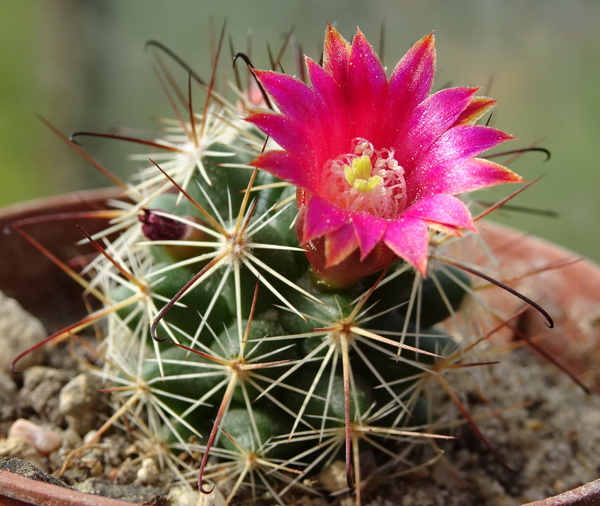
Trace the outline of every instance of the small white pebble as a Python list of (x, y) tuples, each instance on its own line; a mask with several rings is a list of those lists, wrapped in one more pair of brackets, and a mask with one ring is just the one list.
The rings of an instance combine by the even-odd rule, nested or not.
[[(9, 374), (11, 361), (20, 353), (35, 345), (46, 336), (46, 332), (40, 321), (24, 310), (18, 302), (0, 292), (0, 336), (2, 336), (2, 352), (0, 356), (0, 369)], [(18, 362), (17, 369), (22, 371), (34, 365), (42, 363), (47, 353), (47, 347), (42, 347), (28, 354)]]
[(98, 477), (102, 475), (104, 469), (102, 463), (97, 459), (92, 460), (94, 461), (89, 462), (88, 467), (90, 470), (90, 476), (93, 477)]
[(538, 431), (544, 428), (544, 423), (542, 420), (535, 418), (528, 418), (525, 422), (524, 424), (526, 428), (534, 431)]
[(96, 436), (97, 432), (96, 430), (92, 430), (85, 434), (84, 438), (83, 436), (83, 441), (84, 445), (89, 443), (89, 442), (93, 441)]
[(136, 475), (136, 482), (143, 485), (150, 485), (155, 483), (159, 475), (159, 470), (153, 458), (147, 458), (142, 461), (141, 467), (138, 471)]
[(329, 492), (334, 493), (347, 488), (346, 466), (343, 461), (338, 460), (333, 462), (330, 466), (323, 470), (319, 476), (319, 481)]
[(200, 493), (197, 498), (196, 506), (225, 506), (225, 498), (218, 488), (215, 487), (210, 494), (206, 494)]
[(43, 456), (47, 456), (60, 448), (62, 440), (59, 432), (37, 425), (32, 422), (25, 419), (18, 419), (11, 426), (8, 433), (9, 438), (12, 437), (21, 438), (27, 440), (38, 453)]
[(192, 489), (188, 486), (172, 486), (169, 492), (169, 498), (171, 506), (197, 506), (198, 501), (200, 494), (198, 490)]
[(48, 471), (45, 460), (33, 447), (30, 442), (20, 437), (10, 437), (6, 439), (0, 438), (0, 457), (17, 458), (31, 463), (44, 471)]

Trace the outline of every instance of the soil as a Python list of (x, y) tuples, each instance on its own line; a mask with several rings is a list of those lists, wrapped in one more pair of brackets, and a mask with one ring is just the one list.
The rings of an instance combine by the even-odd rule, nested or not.
[[(598, 478), (600, 467), (600, 396), (587, 394), (554, 366), (538, 357), (525, 345), (507, 352), (506, 347), (489, 350), (488, 359), (501, 361), (493, 365), (478, 367), (476, 373), (455, 375), (453, 384), (485, 439), (485, 445), (470, 425), (464, 422), (457, 407), (450, 401), (441, 402), (437, 408), (440, 418), (450, 426), (445, 432), (457, 438), (442, 445), (445, 454), (434, 465), (378, 485), (376, 491), (365, 491), (363, 504), (370, 506), (513, 506), (544, 498), (573, 488)], [(105, 493), (140, 502), (168, 495), (170, 474), (167, 469), (150, 472), (157, 463), (144, 458), (146, 450), (130, 439), (127, 431), (114, 430), (98, 442), (83, 450), (78, 450), (89, 428), (99, 428), (108, 415), (105, 406), (109, 397), (100, 393), (82, 364), (70, 358), (67, 346), (63, 345), (49, 349), (43, 365), (31, 367), (22, 377), (6, 377), (2, 383), (3, 403), (0, 412), (0, 456), (27, 460), (75, 488)], [(48, 455), (39, 454), (26, 440), (16, 444), (14, 438), (6, 438), (12, 425), (21, 417), (62, 435), (62, 447)], [(352, 497), (341, 495), (335, 499), (301, 496), (290, 499), (292, 504), (319, 506), (330, 503), (353, 504)], [(198, 496), (180, 487), (171, 491), (172, 505), (195, 505)], [(77, 406), (81, 406), (86, 418), (77, 413)]]
[[(386, 497), (390, 504), (433, 506), (459, 505), (512, 506), (546, 498), (597, 479), (600, 471), (600, 396), (587, 394), (568, 377), (554, 366), (537, 357), (529, 349), (521, 348), (502, 355), (500, 363), (486, 367), (481, 376), (484, 383), (473, 384), (471, 379), (465, 381), (466, 400), (470, 401), (468, 409), (488, 443), (498, 455), (484, 445), (470, 425), (463, 424), (450, 432), (458, 438), (445, 446), (445, 458), (430, 468), (426, 476), (417, 481), (407, 479), (400, 482), (393, 496)], [(454, 407), (445, 405), (443, 409), (453, 411)], [(485, 402), (481, 402), (480, 391), (485, 395)], [(489, 414), (501, 409), (501, 413), (496, 416)], [(384, 500), (374, 504), (389, 504)]]

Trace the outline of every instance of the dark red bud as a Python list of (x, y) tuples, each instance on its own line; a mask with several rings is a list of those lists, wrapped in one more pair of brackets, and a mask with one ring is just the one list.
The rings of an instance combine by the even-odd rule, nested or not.
[(144, 214), (138, 217), (139, 221), (143, 223), (142, 228), (142, 232), (146, 238), (153, 241), (174, 240), (182, 240), (186, 234), (188, 226), (181, 222), (162, 215), (155, 214), (156, 210), (148, 209), (143, 209)]

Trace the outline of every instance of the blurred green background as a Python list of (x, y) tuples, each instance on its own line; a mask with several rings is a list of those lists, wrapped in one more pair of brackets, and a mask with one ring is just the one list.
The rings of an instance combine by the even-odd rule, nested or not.
[[(266, 42), (278, 49), (284, 32), (292, 27), (305, 52), (318, 60), (326, 22), (334, 23), (346, 38), (351, 38), (358, 25), (377, 48), (382, 24), (385, 28), (385, 64), (391, 68), (412, 43), (435, 29), (439, 57), (436, 88), (447, 84), (491, 87), (490, 95), (499, 101), (491, 124), (520, 138), (505, 146), (520, 147), (541, 139), (553, 155), (545, 164), (540, 153), (531, 153), (510, 167), (529, 180), (543, 174), (543, 179), (516, 199), (513, 203), (559, 212), (559, 219), (511, 213), (501, 218), (505, 223), (547, 238), (600, 262), (600, 200), (598, 166), (600, 134), (600, 2), (594, 0), (247, 0), (24, 0), (3, 3), (0, 23), (0, 206), (47, 195), (108, 185), (106, 180), (65, 146), (37, 120), (36, 113), (46, 117), (64, 132), (83, 130), (105, 131), (122, 125), (151, 131), (156, 116), (170, 116), (169, 106), (154, 75), (143, 42), (155, 38), (172, 48), (204, 76), (210, 75), (209, 49), (211, 19), (218, 30), (224, 18), (237, 50), (245, 50), (249, 34), (252, 39), (252, 59), (257, 67), (268, 67)], [(125, 160), (126, 154), (144, 150), (115, 141), (84, 139), (84, 148), (121, 177), (135, 170), (136, 164)], [(493, 200), (507, 194), (507, 188), (489, 190), (482, 198)]]

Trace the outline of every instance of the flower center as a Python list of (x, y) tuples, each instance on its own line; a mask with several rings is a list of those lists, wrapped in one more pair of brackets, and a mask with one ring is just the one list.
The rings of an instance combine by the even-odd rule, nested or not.
[(324, 169), (325, 177), (322, 196), (328, 200), (348, 210), (359, 212), (366, 212), (385, 219), (391, 219), (397, 216), (406, 206), (406, 184), (404, 176), (404, 170), (393, 157), (394, 151), (389, 149), (375, 150), (372, 144), (363, 138), (357, 138), (353, 140), (354, 146), (352, 153), (342, 154), (326, 163)]
[(371, 176), (372, 167), (370, 158), (366, 155), (352, 159), (352, 165), (344, 167), (346, 181), (355, 189), (362, 192), (367, 192), (371, 191), (380, 184), (382, 180), (381, 176)]

